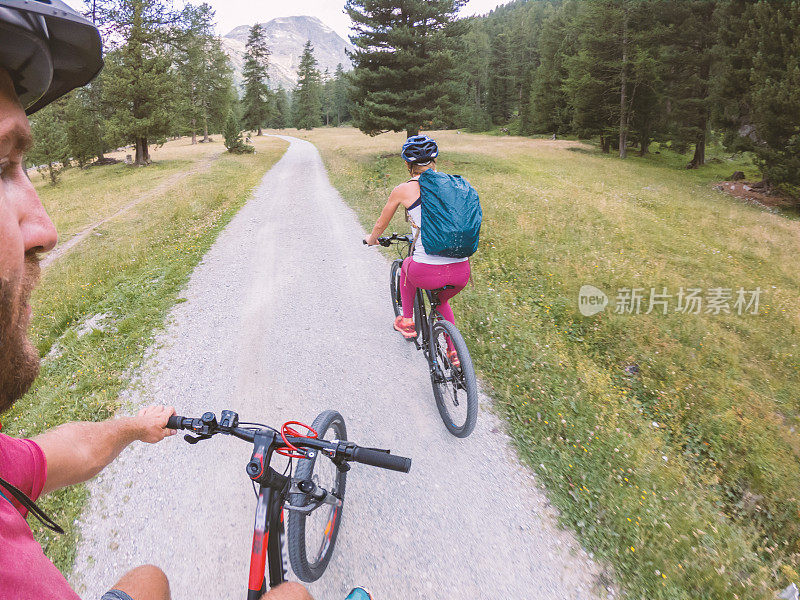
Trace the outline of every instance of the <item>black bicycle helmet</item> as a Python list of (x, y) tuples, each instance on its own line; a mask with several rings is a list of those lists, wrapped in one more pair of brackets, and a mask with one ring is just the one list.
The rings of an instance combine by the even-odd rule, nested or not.
[(430, 137), (422, 135), (408, 137), (402, 148), (401, 155), (406, 162), (417, 164), (427, 164), (437, 157), (439, 152), (436, 142)]
[(103, 66), (101, 37), (96, 27), (79, 13), (60, 0), (0, 0), (0, 66), (9, 73), (23, 108), (30, 115), (77, 87), (83, 86), (94, 78)]

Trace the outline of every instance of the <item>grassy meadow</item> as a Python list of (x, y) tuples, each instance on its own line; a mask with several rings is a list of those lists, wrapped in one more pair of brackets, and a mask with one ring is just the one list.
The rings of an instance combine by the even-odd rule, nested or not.
[[(288, 144), (275, 138), (254, 138), (257, 154), (239, 156), (221, 154), (214, 162), (171, 187), (160, 186), (168, 177), (191, 168), (214, 153), (225, 152), (221, 142), (192, 146), (185, 137), (152, 151), (154, 164), (143, 169), (122, 164), (66, 171), (57, 187), (32, 178), (63, 239), (128, 205), (137, 195), (148, 194), (142, 201), (97, 229), (94, 233), (43, 271), (41, 282), (32, 299), (34, 339), (44, 359), (40, 376), (32, 389), (3, 420), (6, 434), (29, 437), (55, 425), (74, 420), (103, 420), (120, 409), (119, 393), (125, 388), (171, 306), (180, 301), (179, 294), (192, 271), (221, 230), (244, 203), (267, 170), (279, 159)], [(65, 574), (71, 570), (78, 533), (76, 523), (88, 496), (85, 486), (75, 486), (47, 496), (40, 504), (68, 533), (61, 537), (31, 523), (47, 554)], [(97, 328), (85, 328), (84, 323), (94, 316)]]
[[(686, 157), (652, 156), (622, 161), (578, 142), (433, 132), (441, 146), (439, 169), (464, 176), (480, 191), (484, 213), (481, 247), (472, 260), (475, 282), (453, 302), (457, 321), (522, 458), (536, 471), (566, 524), (576, 530), (586, 547), (611, 564), (630, 599), (771, 598), (777, 590), (800, 578), (800, 351), (797, 346), (800, 321), (800, 221), (751, 206), (712, 189), (712, 183), (740, 169), (753, 178), (756, 171), (742, 160), (720, 160), (693, 172), (674, 167)], [(370, 230), (392, 187), (408, 178), (397, 152), (405, 136), (395, 133), (368, 138), (352, 128), (291, 132), (318, 145), (333, 182)], [(595, 316), (583, 317), (578, 310), (578, 290), (587, 283), (607, 292), (611, 305)], [(641, 314), (615, 314), (619, 289), (642, 288)], [(698, 315), (676, 311), (680, 289), (700, 288), (704, 301)], [(738, 290), (761, 290), (757, 315), (751, 307), (739, 314), (735, 304)], [(713, 310), (713, 288), (731, 289), (729, 312)], [(666, 315), (659, 303), (646, 315), (651, 288), (669, 295)], [(407, 231), (400, 214), (387, 231)]]
[[(153, 154), (154, 163), (145, 169), (135, 169), (123, 163), (83, 169), (75, 168), (65, 171), (56, 186), (49, 185), (49, 180), (42, 177), (32, 169), (29, 174), (59, 232), (59, 241), (64, 242), (85, 227), (110, 216), (140, 196), (153, 191), (160, 185), (167, 185), (171, 177), (177, 176), (196, 165), (200, 161), (213, 158), (226, 149), (221, 143), (189, 145), (185, 137), (156, 149)], [(123, 160), (130, 151), (106, 153), (107, 157)]]

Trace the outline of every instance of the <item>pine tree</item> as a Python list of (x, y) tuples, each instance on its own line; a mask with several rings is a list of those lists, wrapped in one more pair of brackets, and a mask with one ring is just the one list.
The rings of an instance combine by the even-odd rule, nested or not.
[(103, 103), (114, 108), (107, 123), (107, 133), (110, 138), (121, 139), (136, 144), (135, 165), (150, 164), (149, 147), (150, 141), (163, 141), (169, 132), (174, 117), (175, 79), (171, 69), (172, 60), (166, 50), (177, 16), (169, 10), (164, 0), (111, 0), (98, 6), (97, 12), (104, 29), (110, 30), (107, 37), (117, 48), (106, 55), (106, 65), (104, 70)]
[(351, 57), (354, 64), (352, 98), (354, 102), (354, 115), (359, 128), (367, 134), (374, 135), (386, 131), (405, 131), (409, 136), (417, 133), (421, 127), (451, 112), (454, 93), (449, 82), (454, 61), (451, 52), (453, 38), (465, 30), (462, 22), (455, 21), (455, 15), (467, 0), (407, 0), (400, 2), (389, 0), (347, 0), (345, 10), (353, 22), (354, 35), (350, 38), (356, 48)]
[(710, 114), (710, 80), (713, 57), (711, 50), (716, 43), (713, 17), (716, 6), (716, 0), (668, 0), (661, 3), (660, 14), (668, 33), (665, 37), (661, 55), (664, 71), (666, 96), (669, 100), (669, 134), (674, 146), (681, 149), (694, 144), (694, 155), (688, 167), (694, 168), (705, 164), (705, 150)]
[(763, 176), (765, 185), (770, 188), (784, 184), (800, 185), (800, 11), (796, 2), (784, 3), (730, 1), (724, 3), (719, 15), (721, 42), (716, 54), (721, 58), (714, 77), (716, 121), (727, 129), (726, 144), (732, 149), (752, 151)]
[(241, 127), (232, 110), (228, 112), (224, 130), (224, 144), (228, 152), (236, 154), (249, 153), (254, 153), (254, 147), (245, 143), (242, 137)]
[(459, 119), (460, 123), (472, 131), (483, 131), (491, 128), (491, 118), (487, 109), (488, 101), (489, 75), (489, 61), (491, 53), (491, 47), (489, 35), (486, 30), (485, 19), (470, 19), (468, 22), (469, 28), (459, 41), (460, 59), (456, 68), (460, 78), (461, 91), (460, 96), (461, 107)]
[(532, 132), (562, 134), (570, 130), (573, 117), (571, 107), (568, 101), (564, 85), (568, 75), (565, 59), (576, 54), (576, 28), (574, 24), (579, 5), (574, 1), (570, 1), (559, 8), (544, 22), (539, 42), (540, 63), (535, 71), (531, 85), (530, 112), (529, 121)]
[[(642, 99), (638, 96), (639, 87), (654, 86), (653, 73), (654, 60), (652, 53), (655, 49), (652, 42), (652, 5), (638, 0), (592, 0), (581, 3), (574, 23), (579, 32), (576, 42), (577, 53), (564, 59), (568, 74), (564, 84), (564, 90), (573, 111), (573, 127), (579, 136), (590, 137), (599, 134), (603, 151), (608, 152), (612, 144), (617, 143), (620, 158), (625, 158), (630, 130), (633, 119), (633, 106)], [(639, 106), (639, 110), (650, 109), (645, 106)]]
[(229, 57), (222, 47), (220, 38), (214, 37), (210, 39), (205, 53), (206, 62), (202, 80), (203, 84), (200, 99), (200, 104), (203, 110), (203, 125), (204, 141), (209, 141), (209, 131), (222, 131), (229, 110), (238, 100), (233, 78), (233, 69)]
[(220, 40), (214, 33), (214, 12), (207, 3), (196, 6), (188, 4), (181, 13), (178, 35), (176, 37), (175, 68), (179, 79), (178, 88), (180, 99), (180, 106), (184, 121), (182, 129), (191, 133), (193, 145), (196, 141), (197, 130), (202, 128), (205, 142), (209, 141), (209, 121), (221, 126), (227, 114), (231, 100), (232, 70), (227, 56), (222, 49)]
[(268, 67), (270, 51), (267, 45), (263, 28), (260, 24), (256, 23), (250, 29), (246, 46), (245, 60), (242, 73), (244, 82), (244, 92), (242, 103), (244, 110), (244, 124), (248, 129), (257, 130), (257, 135), (262, 135), (262, 127), (270, 119), (270, 96), (268, 84)]
[(344, 72), (342, 64), (339, 63), (334, 74), (333, 85), (333, 108), (337, 126), (350, 119), (351, 113), (351, 105), (349, 97), (350, 80), (348, 75)]
[(275, 109), (271, 121), (271, 127), (278, 129), (282, 129), (288, 127), (291, 120), (291, 114), (288, 95), (285, 89), (281, 86), (275, 91)]
[(92, 86), (76, 90), (67, 96), (64, 104), (63, 113), (68, 155), (83, 169), (94, 157), (103, 155), (104, 145), (102, 135), (102, 118), (99, 113), (98, 106), (93, 104)]
[(208, 5), (204, 4), (198, 7), (188, 4), (181, 13), (179, 27), (179, 41), (175, 58), (175, 66), (179, 79), (178, 90), (181, 96), (180, 108), (192, 137), (192, 145), (197, 143), (196, 136), (202, 114), (199, 98), (201, 84), (200, 80), (204, 66), (204, 56), (207, 39), (211, 33), (213, 13)]
[(499, 125), (504, 124), (510, 119), (513, 99), (514, 83), (512, 72), (511, 55), (508, 36), (505, 32), (501, 32), (492, 42), (489, 68), (488, 111), (494, 124)]
[(544, 2), (528, 2), (519, 5), (517, 9), (511, 14), (507, 29), (510, 41), (511, 70), (514, 84), (514, 96), (511, 103), (517, 107), (519, 117), (518, 133), (525, 135), (532, 133), (530, 103), (534, 75), (541, 61), (540, 56), (540, 40), (545, 22), (552, 14), (554, 8), (552, 4)]
[(66, 100), (62, 99), (37, 112), (31, 119), (31, 131), (36, 142), (26, 155), (27, 163), (37, 167), (44, 177), (45, 171), (52, 185), (56, 185), (62, 170), (69, 166), (69, 147), (65, 113)]
[(294, 126), (299, 129), (311, 129), (321, 125), (321, 112), (322, 108), (321, 95), (321, 76), (317, 66), (317, 61), (313, 54), (313, 47), (309, 39), (305, 45), (298, 69), (298, 82), (293, 95), (293, 118)]
[(329, 127), (332, 115), (333, 111), (333, 80), (327, 67), (321, 77), (321, 97), (322, 113), (324, 116), (324, 124)]

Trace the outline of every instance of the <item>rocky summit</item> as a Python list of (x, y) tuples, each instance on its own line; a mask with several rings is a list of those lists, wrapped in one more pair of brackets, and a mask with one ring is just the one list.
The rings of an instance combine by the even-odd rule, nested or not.
[[(279, 85), (291, 90), (297, 84), (297, 70), (305, 42), (311, 40), (320, 71), (324, 73), (326, 67), (332, 75), (340, 62), (346, 71), (351, 68), (351, 63), (345, 51), (352, 48), (351, 44), (317, 18), (310, 16), (294, 16), (277, 18), (262, 24), (267, 42), (271, 52), (269, 69), (270, 87), (276, 89)], [(223, 47), (228, 54), (234, 67), (234, 76), (237, 86), (241, 83), (246, 43), (251, 25), (240, 25), (221, 38)]]

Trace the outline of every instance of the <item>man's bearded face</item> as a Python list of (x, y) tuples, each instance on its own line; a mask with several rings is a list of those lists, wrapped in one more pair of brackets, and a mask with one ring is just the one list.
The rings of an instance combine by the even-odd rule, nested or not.
[(14, 401), (24, 395), (38, 374), (39, 366), (39, 353), (28, 338), (31, 310), (29, 305), (30, 295), (37, 282), (39, 274), (38, 259), (31, 255), (26, 258), (24, 270), (20, 277), (10, 279), (0, 276), (0, 414), (9, 408)]
[(39, 364), (38, 353), (28, 338), (31, 311), (29, 301), (31, 292), (39, 277), (38, 253), (52, 250), (57, 240), (56, 231), (23, 168), (24, 153), (31, 144), (30, 129), (26, 115), (19, 103), (10, 76), (0, 68), (0, 413), (6, 410), (29, 389), (38, 372)]

